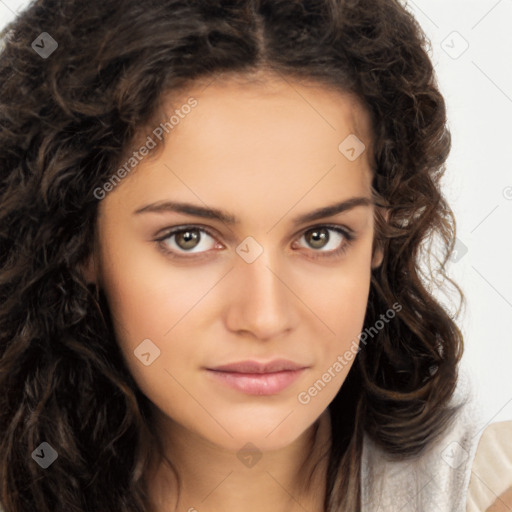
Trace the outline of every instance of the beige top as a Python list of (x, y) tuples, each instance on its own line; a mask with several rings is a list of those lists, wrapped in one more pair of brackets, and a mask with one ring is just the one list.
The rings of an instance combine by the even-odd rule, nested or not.
[(510, 490), (506, 495), (507, 490), (512, 489), (512, 421), (504, 421), (491, 424), (486, 427), (480, 439), (472, 468), (471, 476), (467, 498), (467, 512), (478, 512), (487, 510), (490, 506), (497, 502), (493, 511), (512, 511), (512, 494)]
[(501, 495), (500, 508), (493, 507), (489, 512), (512, 512), (512, 503), (504, 504), (512, 498), (512, 490), (504, 494), (512, 485), (512, 421), (485, 424), (477, 404), (471, 401), (463, 407), (443, 436), (418, 458), (404, 462), (391, 461), (381, 449), (366, 436), (364, 441), (361, 478), (362, 492), (362, 512), (485, 512)]

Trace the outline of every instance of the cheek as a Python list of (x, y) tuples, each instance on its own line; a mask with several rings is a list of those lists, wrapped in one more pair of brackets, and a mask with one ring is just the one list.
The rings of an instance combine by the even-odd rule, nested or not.
[[(183, 369), (197, 367), (198, 353), (202, 352), (199, 345), (198, 327), (209, 295), (218, 280), (219, 271), (207, 267), (177, 266), (172, 264), (154, 248), (141, 248), (136, 251), (118, 251), (119, 245), (112, 243), (104, 252), (102, 260), (102, 282), (112, 316), (116, 337), (128, 368), (141, 390), (153, 399), (161, 392), (163, 397), (170, 393), (180, 397), (180, 387), (166, 371), (170, 371), (180, 382), (184, 382)], [(127, 254), (121, 259), (119, 254)]]
[(319, 365), (318, 369), (320, 373), (330, 371), (331, 375), (316, 375), (324, 382), (329, 382), (329, 388), (321, 400), (331, 400), (338, 389), (341, 385), (354, 361), (359, 347), (359, 337), (363, 328), (369, 296), (371, 273), (370, 265), (369, 248), (367, 252), (363, 251), (356, 257), (347, 258), (343, 264), (339, 266), (339, 271), (331, 271), (329, 277), (316, 282), (324, 286), (313, 288), (309, 287), (309, 295), (311, 302), (311, 309), (317, 313), (322, 322), (319, 328), (323, 334), (317, 337), (324, 342), (317, 345)]
[(308, 414), (319, 414), (334, 398), (343, 384), (356, 358), (360, 346), (359, 337), (362, 330), (366, 313), (370, 286), (370, 269), (366, 267), (364, 257), (339, 267), (341, 271), (332, 273), (329, 279), (322, 280), (324, 286), (309, 292), (312, 310), (319, 313), (320, 321), (316, 336), (315, 350), (317, 355), (315, 371), (297, 396), (298, 403), (309, 409)]
[(304, 297), (304, 301), (311, 303), (311, 310), (317, 313), (318, 317), (338, 335), (345, 337), (356, 329), (358, 332), (362, 327), (366, 311), (369, 295), (371, 277), (370, 258), (363, 250), (352, 255), (335, 267), (316, 269), (312, 280), (313, 273), (301, 269), (301, 275), (295, 275), (296, 282), (302, 283), (297, 295)]
[[(202, 296), (208, 292), (215, 280), (208, 287), (208, 279), (201, 279), (197, 272), (190, 269), (173, 269), (165, 260), (164, 256), (155, 258), (155, 253), (142, 248), (132, 254), (126, 253), (126, 257), (120, 258), (116, 247), (113, 243), (103, 254), (102, 265), (102, 283), (111, 313), (116, 338), (129, 371), (137, 383), (140, 390), (154, 402), (165, 404), (169, 395), (182, 397), (181, 388), (166, 370), (172, 371), (181, 383), (182, 377), (178, 374), (182, 367), (189, 368), (197, 364), (197, 350), (185, 332), (193, 315), (194, 306), (198, 304)], [(189, 407), (184, 401), (180, 401), (180, 410)], [(181, 362), (177, 368), (175, 361)]]
[(136, 251), (129, 251), (130, 243), (123, 243), (123, 239), (110, 239), (111, 244), (102, 253), (102, 282), (116, 326), (134, 341), (149, 337), (162, 338), (201, 298), (215, 282), (214, 278), (209, 279), (206, 273), (190, 266), (176, 266), (159, 253), (157, 247), (148, 242), (144, 247), (138, 247)]
[(346, 318), (352, 318), (366, 308), (368, 297), (370, 280), (367, 272), (362, 272), (352, 268), (343, 269), (337, 274), (333, 272), (330, 276), (323, 280), (316, 279), (315, 286), (305, 285), (308, 291), (304, 291), (305, 296), (309, 296), (311, 301), (315, 303), (316, 307), (320, 312), (324, 312), (331, 317), (334, 321), (339, 323), (341, 317)]
[(334, 332), (335, 336), (326, 336), (323, 347), (322, 366), (324, 370), (331, 367), (338, 360), (338, 356), (343, 356), (343, 370), (341, 374), (345, 377), (353, 362), (359, 346), (359, 336), (362, 330), (367, 307), (368, 293), (367, 281), (365, 279), (354, 282), (340, 279), (341, 284), (338, 293), (339, 299), (325, 304), (325, 321)]

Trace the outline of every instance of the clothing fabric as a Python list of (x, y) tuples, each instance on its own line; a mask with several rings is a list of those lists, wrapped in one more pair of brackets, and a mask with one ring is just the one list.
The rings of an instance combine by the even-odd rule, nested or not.
[[(512, 421), (501, 421), (487, 426), (480, 439), (473, 464), (467, 499), (467, 512), (479, 512), (487, 509), (512, 486)], [(503, 510), (512, 510), (512, 504), (509, 500), (506, 506), (502, 506)]]
[[(504, 422), (505, 426), (498, 429), (492, 424), (486, 424), (477, 400), (473, 396), (467, 376), (461, 378), (453, 401), (457, 403), (465, 398), (467, 402), (459, 411), (450, 425), (439, 439), (417, 458), (406, 461), (393, 461), (366, 435), (363, 444), (361, 483), (362, 487), (362, 512), (484, 512), (502, 492), (512, 486), (512, 422)], [(495, 485), (492, 492), (486, 492), (485, 482), (479, 482), (475, 474), (486, 474), (488, 480), (494, 478)], [(479, 448), (479, 440), (485, 437), (486, 443)], [(508, 457), (503, 449), (504, 445), (508, 446)], [(490, 458), (484, 452), (493, 454)]]

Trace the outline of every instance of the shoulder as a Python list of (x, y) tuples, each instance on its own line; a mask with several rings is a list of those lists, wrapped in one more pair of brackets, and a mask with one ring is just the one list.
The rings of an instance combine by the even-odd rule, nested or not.
[(480, 437), (472, 467), (467, 499), (467, 512), (478, 512), (489, 509), (495, 502), (495, 507), (490, 510), (508, 510), (512, 509), (512, 483), (512, 421), (503, 421), (490, 424), (483, 431)]
[(362, 493), (362, 512), (390, 512), (406, 510), (410, 512), (466, 512), (465, 498), (470, 480), (472, 466), (481, 432), (482, 421), (477, 404), (470, 395), (466, 394), (460, 402), (464, 402), (449, 425), (439, 438), (417, 457), (402, 461), (391, 460), (370, 438), (364, 435), (361, 479)]

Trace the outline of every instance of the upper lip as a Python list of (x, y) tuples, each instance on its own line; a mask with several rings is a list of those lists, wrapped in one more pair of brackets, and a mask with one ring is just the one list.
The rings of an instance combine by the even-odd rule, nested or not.
[(278, 359), (265, 363), (249, 360), (236, 362), (223, 365), (208, 369), (216, 371), (243, 373), (272, 373), (282, 371), (289, 371), (298, 370), (306, 367), (307, 366), (285, 359)]

